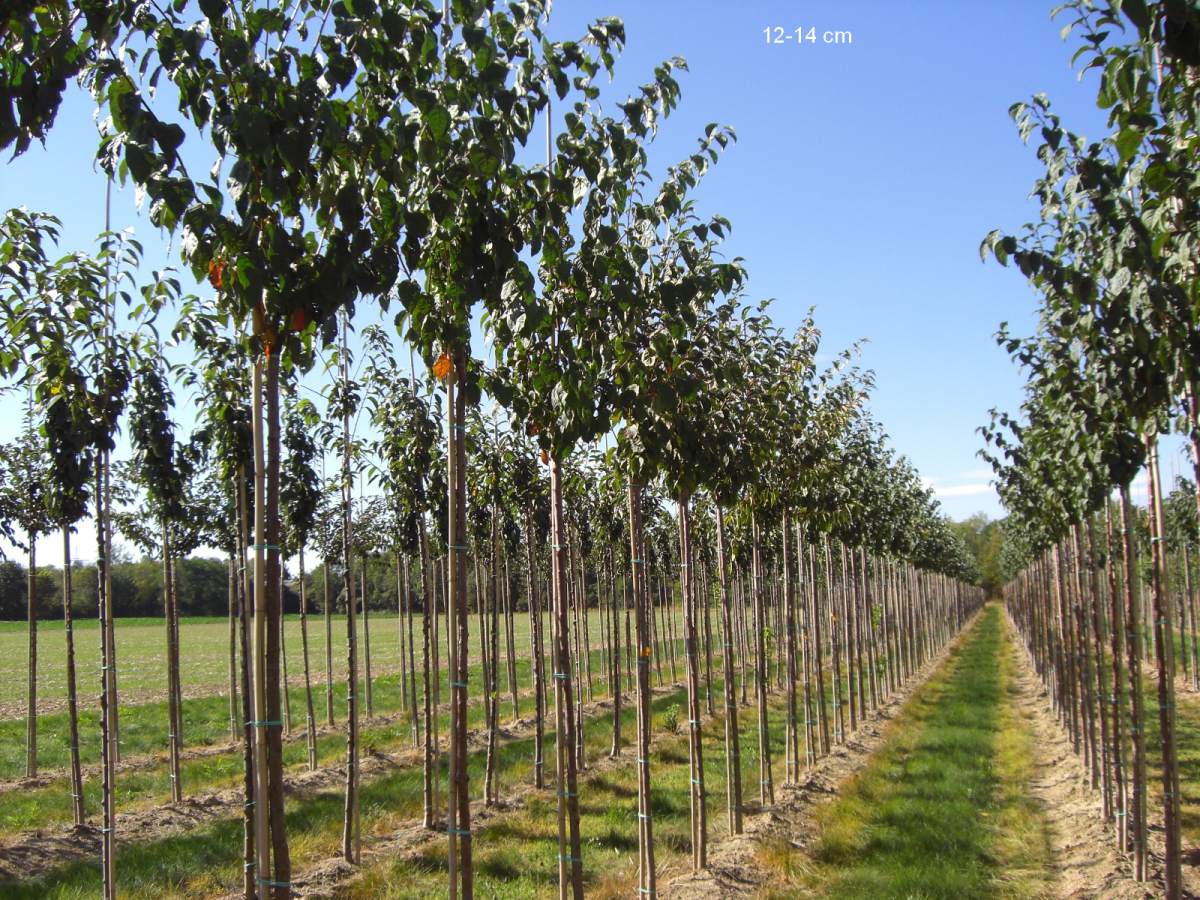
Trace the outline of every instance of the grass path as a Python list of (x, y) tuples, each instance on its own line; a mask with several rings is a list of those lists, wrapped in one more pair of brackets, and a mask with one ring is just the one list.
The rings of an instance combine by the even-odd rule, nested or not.
[(862, 772), (848, 780), (841, 797), (818, 811), (815, 844), (807, 851), (773, 857), (781, 880), (802, 892), (827, 897), (902, 897), (906, 898), (1039, 897), (1049, 893), (1050, 834), (1043, 814), (1026, 789), (1033, 769), (1033, 737), (1014, 704), (1011, 648), (999, 607), (988, 608), (943, 668), (916, 692), (892, 728), (887, 743)]

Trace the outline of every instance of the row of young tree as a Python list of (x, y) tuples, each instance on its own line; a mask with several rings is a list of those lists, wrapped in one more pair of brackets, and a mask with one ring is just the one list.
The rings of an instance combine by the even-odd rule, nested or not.
[[(1133, 855), (1138, 879), (1148, 876), (1147, 731), (1157, 729), (1165, 843), (1164, 874), (1167, 896), (1180, 897), (1180, 803), (1174, 696), (1178, 624), (1194, 623), (1190, 560), (1194, 521), (1178, 514), (1184, 495), (1174, 494), (1175, 532), (1165, 510), (1158, 446), (1160, 436), (1175, 431), (1187, 439), (1196, 473), (1200, 475), (1200, 395), (1200, 306), (1197, 302), (1196, 155), (1200, 14), (1187, 3), (1071, 0), (1059, 12), (1080, 43), (1076, 59), (1099, 76), (1098, 104), (1109, 113), (1109, 133), (1091, 142), (1067, 129), (1042, 95), (1011, 110), (1024, 139), (1040, 135), (1039, 159), (1046, 169), (1033, 190), (1041, 205), (1040, 219), (1015, 236), (993, 232), (981, 248), (1004, 264), (1012, 260), (1038, 292), (1041, 309), (1034, 335), (1014, 338), (1004, 326), (998, 338), (1029, 375), (1020, 415), (995, 414), (984, 431), (1009, 517), (1010, 566), (1019, 573), (1006, 589), (1011, 609), (1065, 725), (1104, 793), (1103, 814), (1113, 822), (1118, 848)], [(1143, 659), (1152, 655), (1158, 722), (1147, 722), (1143, 692)], [(1131, 503), (1131, 485), (1140, 471), (1149, 481), (1145, 521)], [(1169, 585), (1172, 550), (1181, 558), (1183, 585), (1173, 604)], [(1194, 481), (1180, 485), (1194, 508), (1200, 501)]]
[[(89, 514), (96, 522), (100, 576), (104, 897), (115, 897), (117, 655), (109, 560), (117, 527), (162, 559), (166, 602), (168, 726), (175, 800), (184, 730), (174, 566), (197, 546), (221, 547), (230, 556), (230, 720), (245, 752), (245, 896), (290, 896), (292, 873), (284, 815), (282, 562), (295, 556), (302, 586), (310, 547), (335, 585), (323, 591), (327, 643), (335, 592), (346, 610), (346, 786), (343, 855), (359, 861), (360, 700), (373, 705), (369, 642), (359, 662), (357, 559), (383, 554), (395, 560), (405, 703), (425, 763), (425, 826), (446, 831), (449, 896), (474, 893), (467, 729), (471, 615), (477, 616), (488, 738), (483, 800), (496, 802), (501, 634), (515, 708), (513, 617), (525, 599), (535, 700), (534, 784), (549, 784), (541, 754), (552, 701), (561, 896), (584, 893), (579, 801), (586, 703), (593, 695), (590, 615), (601, 616), (601, 664), (614, 704), (612, 753), (621, 754), (621, 689), (634, 692), (641, 893), (656, 891), (651, 805), (651, 676), (679, 663), (687, 685), (694, 867), (707, 865), (702, 724), (721, 706), (730, 763), (729, 827), (741, 829), (739, 706), (753, 690), (762, 803), (774, 802), (767, 693), (786, 690), (788, 779), (814, 760), (951, 637), (981, 600), (971, 562), (911, 466), (891, 452), (864, 407), (870, 380), (847, 353), (822, 370), (812, 317), (788, 338), (744, 298), (745, 269), (719, 252), (730, 223), (697, 212), (695, 190), (734, 135), (709, 125), (692, 154), (655, 179), (647, 148), (679, 99), (679, 59), (665, 61), (633, 96), (604, 113), (596, 76), (612, 73), (625, 33), (618, 19), (598, 19), (577, 42), (550, 40), (546, 2), (358, 3), (300, 0), (275, 6), (217, 0), (167, 5), (86, 0), (73, 7), (21, 7), (0, 34), (0, 143), (22, 153), (53, 126), (67, 81), (77, 78), (95, 97), (103, 125), (97, 159), (110, 178), (135, 183), (155, 225), (177, 236), (183, 260), (212, 298), (186, 297), (169, 271), (140, 280), (140, 246), (106, 227), (98, 253), (53, 257), (59, 223), (52, 216), (13, 209), (1, 225), (5, 319), (0, 368), (29, 391), (47, 486), (32, 528), (15, 508), (2, 518), (29, 535), (59, 529), (68, 560), (73, 525)], [(301, 627), (309, 765), (316, 763), (306, 601)], [(69, 579), (64, 580), (71, 745), (78, 747)], [(198, 410), (197, 430), (181, 442), (171, 411), (180, 385)], [(371, 302), (396, 328), (358, 328), (359, 363), (349, 351), (356, 311)], [(324, 360), (323, 408), (298, 394)], [(545, 161), (521, 151), (540, 121), (547, 132)], [(472, 356), (472, 321), (490, 337), (491, 359)], [(122, 422), (133, 453), (127, 464), (112, 461)], [(72, 760), (77, 821), (84, 818), (78, 753)], [(444, 765), (437, 722), (444, 700), (450, 706)], [(326, 656), (326, 718), (333, 720), (332, 664)], [(168, 364), (165, 345), (191, 356)], [(450, 696), (440, 696), (443, 651)]]

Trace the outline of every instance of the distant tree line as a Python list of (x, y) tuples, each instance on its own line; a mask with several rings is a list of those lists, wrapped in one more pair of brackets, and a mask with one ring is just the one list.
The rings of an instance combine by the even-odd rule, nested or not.
[(1005, 540), (1003, 519), (991, 520), (982, 511), (960, 522), (951, 523), (953, 528), (963, 540), (976, 561), (980, 576), (980, 585), (990, 597), (998, 596), (1003, 585), (1011, 576), (1005, 571), (1002, 555)]
[[(224, 616), (228, 614), (228, 562), (213, 558), (195, 557), (176, 561), (180, 614), (187, 616)], [(122, 617), (154, 617), (163, 615), (162, 565), (160, 560), (145, 558), (139, 561), (115, 562), (112, 571), (115, 616)], [(0, 620), (24, 620), (26, 616), (26, 566), (13, 560), (0, 560)], [(36, 591), (39, 619), (62, 620), (62, 572), (60, 567), (38, 565)], [(367, 594), (372, 609), (393, 610), (397, 607), (394, 574), (383, 559), (369, 561), (367, 569)], [(76, 563), (72, 573), (73, 615), (78, 618), (95, 618), (97, 614), (96, 566)], [(324, 609), (323, 570), (318, 565), (313, 572), (306, 574), (310, 612)], [(298, 584), (288, 572), (284, 588), (284, 612), (299, 613)], [(330, 577), (334, 609), (345, 610), (337, 592), (341, 578)]]

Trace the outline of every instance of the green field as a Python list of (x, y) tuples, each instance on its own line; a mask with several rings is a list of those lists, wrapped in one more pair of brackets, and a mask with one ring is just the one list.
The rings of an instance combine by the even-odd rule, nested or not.
[[(115, 620), (119, 687), (122, 703), (165, 697), (166, 630), (163, 619), (132, 618)], [(228, 692), (228, 620), (221, 617), (182, 618), (180, 640), (182, 689), (187, 698)], [(27, 630), (25, 622), (1, 622), (0, 627), (0, 720), (25, 715), (27, 656)], [(58, 709), (66, 695), (64, 630), (61, 621), (39, 623), (38, 709)], [(76, 663), (81, 705), (97, 702), (100, 677), (100, 635), (96, 619), (75, 622)], [(370, 617), (372, 674), (397, 671), (401, 665), (397, 615), (372, 612)], [(315, 684), (323, 682), (326, 644), (323, 615), (309, 613), (310, 660)], [(285, 646), (290, 681), (302, 676), (300, 616), (285, 616)], [(344, 614), (335, 614), (332, 619), (333, 667), (335, 678), (345, 673), (346, 627)], [(519, 659), (529, 654), (529, 619), (526, 613), (515, 614), (515, 654)], [(599, 647), (601, 618), (594, 609), (589, 613), (592, 647)], [(473, 658), (478, 652), (478, 621), (473, 614), (471, 624)], [(420, 617), (414, 617), (414, 635), (417, 641), (417, 664), (420, 668)], [(360, 641), (359, 664), (364, 664), (362, 615), (358, 617)], [(501, 657), (505, 653), (503, 632), (500, 639)], [(549, 634), (548, 617), (543, 633)], [(443, 613), (441, 639), (445, 636)], [(444, 644), (441, 662), (445, 665)]]

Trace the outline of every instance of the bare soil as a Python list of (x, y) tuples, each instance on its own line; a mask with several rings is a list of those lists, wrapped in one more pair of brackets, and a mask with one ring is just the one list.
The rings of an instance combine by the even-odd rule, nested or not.
[[(1088, 768), (1074, 752), (1069, 737), (1053, 712), (1048, 694), (1036, 674), (1033, 663), (1006, 615), (1009, 635), (1015, 648), (1013, 682), (1018, 691), (1017, 706), (1034, 736), (1033, 746), (1035, 773), (1027, 788), (1039, 804), (1049, 827), (1055, 897), (1064, 900), (1131, 900), (1164, 896), (1162, 827), (1151, 826), (1148, 882), (1134, 882), (1131, 860), (1117, 850), (1113, 827), (1103, 821), (1101, 793), (1091, 789)], [(1189, 854), (1185, 846), (1185, 885), (1188, 897), (1194, 894), (1196, 872), (1187, 862)]]

